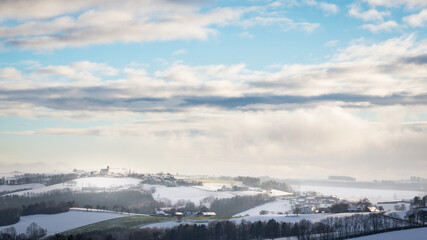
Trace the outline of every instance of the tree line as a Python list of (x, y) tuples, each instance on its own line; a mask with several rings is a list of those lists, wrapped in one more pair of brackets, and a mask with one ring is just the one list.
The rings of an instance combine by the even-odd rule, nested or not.
[(21, 216), (25, 216), (39, 214), (55, 214), (69, 211), (69, 208), (77, 205), (73, 201), (65, 202), (58, 202), (52, 201), (46, 202), (42, 201), (42, 202), (33, 204), (23, 205), (19, 208), (12, 208), (0, 209), (0, 226), (4, 226), (14, 224), (19, 222)]
[(43, 237), (47, 234), (47, 230), (39, 226), (34, 222), (33, 221), (26, 229), (26, 233), (20, 233), (19, 235), (14, 227), (9, 227), (4, 229), (0, 231), (0, 240), (34, 240), (39, 239)]
[(238, 176), (233, 179), (233, 180), (238, 181), (240, 181), (245, 185), (252, 187), (259, 187), (265, 190), (275, 189), (287, 192), (291, 192), (293, 191), (290, 185), (286, 183), (282, 182), (278, 182), (273, 180), (264, 181), (262, 182), (260, 178), (243, 176)]
[[(16, 180), (15, 184), (17, 185), (35, 183), (41, 183), (47, 186), (55, 184), (62, 183), (73, 180), (79, 177), (79, 175), (75, 173), (61, 174), (47, 175), (45, 174), (29, 173), (19, 175), (15, 175)], [(0, 178), (0, 185), (6, 184), (5, 183), (4, 179)]]
[(126, 191), (108, 192), (92, 192), (92, 193), (64, 191), (54, 191), (33, 196), (22, 196), (16, 195), (4, 196), (0, 196), (0, 226), (14, 224), (20, 220), (20, 216), (24, 216), (38, 214), (54, 214), (69, 211), (69, 208), (73, 207), (96, 208), (100, 210), (109, 210), (125, 212), (146, 213), (151, 213), (157, 208), (164, 207), (164, 203), (155, 201), (150, 193), (138, 191), (124, 190)]
[(168, 229), (146, 228), (148, 229), (135, 228), (124, 230), (96, 231), (94, 232), (68, 236), (60, 234), (47, 238), (51, 240), (95, 239), (114, 239), (121, 240), (127, 239), (132, 240), (136, 239), (169, 240), (237, 240), (262, 239), (272, 239), (282, 237), (295, 237), (300, 240), (333, 240), (344, 239), (402, 229), (406, 229), (416, 227), (404, 222), (382, 216), (381, 214), (357, 214), (352, 216), (342, 217), (330, 217), (318, 222), (312, 222), (308, 220), (302, 220), (296, 223), (278, 222), (273, 219), (266, 221), (249, 222), (242, 220), (241, 222), (225, 221), (212, 222), (207, 225), (189, 224), (182, 224), (174, 228)]
[(232, 216), (238, 213), (245, 211), (254, 207), (265, 203), (272, 200), (266, 195), (260, 194), (253, 196), (236, 196), (232, 198), (224, 199), (216, 199), (211, 203), (210, 207), (210, 211), (214, 212), (220, 216)]

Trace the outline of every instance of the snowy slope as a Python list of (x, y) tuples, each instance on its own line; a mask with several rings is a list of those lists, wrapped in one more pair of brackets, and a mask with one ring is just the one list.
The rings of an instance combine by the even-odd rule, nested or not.
[(260, 211), (265, 210), (269, 212), (269, 216), (282, 216), (276, 213), (278, 212), (282, 212), (283, 213), (288, 212), (286, 211), (291, 212), (291, 205), (289, 201), (285, 200), (277, 199), (277, 200), (260, 205), (246, 211), (239, 213), (233, 216), (247, 216), (245, 215), (254, 216), (258, 216), (260, 215)]
[(15, 227), (18, 233), (25, 233), (28, 226), (33, 222), (37, 223), (41, 227), (47, 229), (47, 234), (50, 235), (73, 229), (79, 227), (90, 224), (102, 221), (120, 217), (129, 216), (124, 214), (115, 213), (93, 212), (75, 211), (69, 210), (71, 211), (65, 213), (46, 215), (48, 214), (43, 214), (27, 216), (23, 216), (19, 222), (13, 225), (6, 226), (0, 227), (0, 230), (11, 226)]
[(209, 191), (194, 187), (183, 187), (185, 186), (177, 187), (168, 187), (161, 185), (152, 185), (144, 184), (144, 189), (149, 189), (154, 186), (156, 190), (153, 194), (154, 199), (161, 200), (165, 198), (171, 200), (171, 203), (174, 204), (181, 200), (191, 201), (197, 205), (199, 205), (201, 200), (211, 197), (216, 198), (231, 198), (235, 196), (252, 195), (256, 195), (260, 192), (248, 191), (237, 192), (219, 191)]
[(141, 180), (136, 178), (125, 178), (103, 177), (86, 177), (63, 183), (27, 190), (16, 192), (11, 194), (18, 195), (24, 195), (29, 196), (56, 190), (63, 190), (68, 189), (74, 191), (79, 191), (87, 189), (104, 190), (117, 190), (133, 188), (142, 188), (146, 190), (151, 190), (152, 186), (156, 189), (152, 196), (156, 199), (169, 199), (173, 204), (178, 202), (180, 200), (188, 200), (193, 202), (197, 205), (199, 205), (201, 200), (209, 197), (218, 198), (230, 198), (235, 196), (256, 195), (260, 192), (252, 191), (242, 191), (238, 192), (230, 191), (228, 192), (214, 191), (192, 187), (168, 187), (161, 185), (140, 184)]
[(422, 228), (412, 229), (406, 230), (396, 231), (378, 234), (367, 236), (357, 238), (353, 238), (353, 240), (426, 240), (427, 238), (427, 227)]
[(85, 178), (81, 178), (77, 179), (64, 183), (57, 184), (30, 190), (22, 191), (14, 193), (12, 194), (19, 195), (29, 195), (48, 192), (50, 191), (57, 190), (69, 189), (74, 191), (78, 191), (87, 188), (112, 189), (124, 189), (137, 186), (141, 180), (134, 178), (125, 178), (103, 177), (87, 177)]
[(375, 203), (379, 201), (390, 201), (406, 199), (410, 199), (416, 196), (421, 196), (425, 194), (425, 193), (417, 191), (390, 190), (378, 189), (372, 189), (350, 188), (322, 186), (297, 185), (292, 185), (292, 188), (296, 191), (305, 192), (310, 191), (314, 191), (320, 194), (329, 195), (335, 195), (339, 197), (344, 198), (348, 200), (358, 200), (362, 198), (368, 198), (371, 202)]
[[(342, 213), (338, 214), (300, 214), (297, 216), (294, 214), (290, 214), (289, 216), (283, 215), (272, 214), (253, 216), (249, 216), (238, 218), (234, 218), (230, 220), (237, 222), (235, 223), (239, 223), (243, 220), (250, 222), (263, 221), (267, 221), (271, 219), (273, 219), (279, 222), (291, 222), (293, 223), (298, 222), (304, 219), (314, 222), (320, 221), (329, 217), (341, 217), (350, 216), (356, 214), (356, 213)], [(358, 214), (370, 214), (368, 213), (357, 213)]]
[[(397, 205), (401, 206), (402, 204), (402, 203), (398, 203), (400, 204), (377, 204), (378, 207), (381, 206), (383, 207), (385, 211), (395, 211), (395, 205)], [(405, 206), (405, 209), (409, 209), (410, 208), (410, 204), (408, 203), (403, 203), (404, 206)]]
[(45, 187), (45, 185), (38, 183), (32, 183), (30, 184), (12, 185), (0, 185), (0, 192), (8, 192), (20, 190), (27, 189), (33, 189)]

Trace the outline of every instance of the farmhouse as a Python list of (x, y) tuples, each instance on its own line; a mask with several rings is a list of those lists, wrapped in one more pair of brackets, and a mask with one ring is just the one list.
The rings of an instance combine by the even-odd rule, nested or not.
[(110, 169), (108, 165), (106, 169), (102, 169), (100, 170), (100, 174), (101, 176), (105, 176), (109, 175), (110, 171)]

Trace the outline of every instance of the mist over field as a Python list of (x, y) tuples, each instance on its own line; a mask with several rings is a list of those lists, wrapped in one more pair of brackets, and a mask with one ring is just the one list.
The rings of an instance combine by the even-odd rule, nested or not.
[(415, 239), (426, 231), (417, 229), (426, 225), (427, 152), (427, 2), (423, 0), (350, 0), (261, 0), (243, 1), (205, 0), (185, 1), (163, 0), (94, 0), (80, 1), (54, 0), (0, 0), (0, 239), (36, 239), (44, 237), (60, 239), (73, 236), (79, 239), (259, 239), (286, 237), (301, 239), (342, 239), (384, 233), (387, 238), (394, 230)]

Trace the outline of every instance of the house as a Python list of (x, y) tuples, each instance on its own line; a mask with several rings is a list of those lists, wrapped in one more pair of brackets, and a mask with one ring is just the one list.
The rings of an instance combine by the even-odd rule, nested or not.
[(380, 210), (373, 206), (372, 207), (368, 207), (369, 211), (372, 212), (380, 212)]
[(155, 209), (155, 212), (151, 215), (156, 216), (169, 216), (171, 215), (164, 212), (166, 211), (160, 210)]
[(212, 217), (216, 216), (216, 213), (214, 212), (203, 212), (202, 211), (201, 216), (206, 217)]
[(110, 170), (109, 167), (108, 165), (106, 169), (102, 169), (100, 170), (100, 174), (101, 176), (105, 176), (109, 175), (110, 172), (108, 171)]
[(301, 208), (300, 209), (300, 213), (303, 214), (312, 214), (316, 212), (316, 208), (311, 206), (305, 206)]
[(18, 183), (18, 179), (15, 177), (6, 177), (5, 180), (5, 184), (8, 185), (17, 185)]

